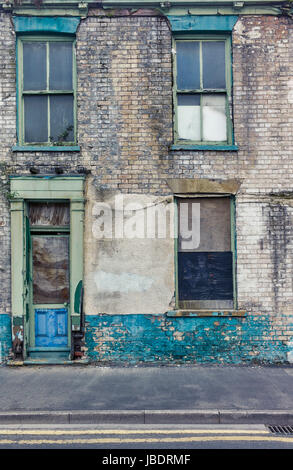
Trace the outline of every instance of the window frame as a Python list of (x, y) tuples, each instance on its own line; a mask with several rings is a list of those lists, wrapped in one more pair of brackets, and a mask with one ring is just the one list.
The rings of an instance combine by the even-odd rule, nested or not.
[[(230, 34), (174, 34), (172, 38), (173, 64), (173, 136), (174, 146), (189, 146), (204, 147), (206, 146), (218, 148), (217, 147), (223, 148), (226, 146), (233, 146), (234, 144), (233, 124), (232, 115), (232, 39)], [(183, 40), (196, 42), (209, 41), (213, 42), (220, 41), (225, 41), (225, 65), (226, 89), (204, 89), (204, 88), (188, 90), (177, 90), (177, 64), (176, 47), (177, 41), (185, 41)], [(177, 96), (179, 93), (198, 94), (201, 96), (205, 94), (226, 94), (226, 115), (227, 139), (223, 141), (192, 140), (179, 138), (178, 131), (178, 109)], [(202, 84), (202, 56), (200, 53), (200, 80)], [(200, 123), (202, 136), (202, 114), (201, 116)]]
[[(36, 35), (27, 34), (23, 35), (18, 35), (16, 44), (17, 52), (17, 78), (17, 138), (18, 146), (30, 149), (56, 149), (60, 150), (73, 149), (77, 149), (77, 85), (76, 62), (76, 40), (75, 35), (62, 34), (56, 35)], [(72, 43), (72, 90), (45, 90), (23, 91), (23, 44), (26, 42), (68, 42)], [(50, 141), (50, 108), (48, 105), (48, 142), (25, 142), (24, 100), (24, 95), (44, 96), (73, 95), (73, 141), (55, 142)], [(49, 67), (48, 69), (49, 59), (47, 52), (46, 65), (47, 63), (47, 86), (48, 88)]]
[[(234, 194), (221, 194), (195, 193), (190, 194), (176, 194), (174, 199), (176, 211), (174, 219), (175, 227), (175, 232), (177, 235), (174, 240), (175, 244), (174, 248), (175, 256), (175, 310), (183, 310), (191, 312), (194, 311), (200, 312), (201, 311), (209, 312), (226, 311), (237, 311), (238, 307), (237, 290), (237, 251), (236, 228), (236, 199)], [(184, 305), (184, 301), (180, 301), (179, 296), (179, 275), (178, 264), (179, 242), (179, 200), (186, 199), (184, 198), (195, 199), (206, 197), (217, 198), (228, 197), (230, 200), (230, 243), (232, 255), (232, 270), (233, 292), (233, 309), (224, 307), (199, 307), (195, 305), (198, 300), (187, 301), (190, 302), (190, 306), (186, 307)], [(192, 302), (194, 302), (194, 306), (192, 306)]]

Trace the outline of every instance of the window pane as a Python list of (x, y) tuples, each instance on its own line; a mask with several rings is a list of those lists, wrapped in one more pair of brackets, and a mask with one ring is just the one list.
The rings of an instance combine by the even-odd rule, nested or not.
[(202, 42), (203, 68), (203, 88), (226, 88), (225, 71), (225, 41), (213, 42)]
[(23, 44), (23, 90), (46, 90), (46, 43), (36, 42), (29, 43), (25, 42)]
[[(178, 251), (199, 251), (204, 252), (231, 251), (230, 207), (230, 199), (227, 197), (213, 197), (203, 198), (183, 198), (178, 200), (179, 240)], [(189, 238), (199, 239), (199, 244), (197, 248), (189, 249), (186, 243), (182, 245), (182, 242), (187, 240), (187, 233)], [(196, 217), (199, 211), (199, 225)], [(197, 235), (199, 229), (200, 236)]]
[(63, 303), (69, 301), (69, 266), (68, 259), (69, 241), (68, 237), (62, 236), (32, 236), (33, 254), (33, 302), (36, 304), (46, 304)]
[(183, 41), (179, 42), (179, 40), (176, 44), (177, 70), (177, 90), (189, 90), (201, 88), (200, 87), (199, 43), (197, 42)]
[(44, 226), (69, 226), (70, 222), (69, 205), (68, 203), (29, 203), (29, 220), (31, 226), (39, 225)]
[(51, 42), (49, 46), (50, 70), (49, 85), (50, 90), (72, 90), (72, 42)]
[(48, 133), (47, 100), (47, 96), (24, 96), (24, 104), (25, 138), (25, 142), (35, 142), (39, 143), (48, 141)]
[(178, 94), (178, 104), (177, 108), (178, 122), (178, 134), (179, 138), (184, 139), (199, 141), (200, 139), (200, 95), (182, 94)]
[(50, 107), (51, 129), (51, 133), (50, 140), (54, 142), (74, 142), (73, 109), (73, 95), (58, 95), (50, 97)]
[(227, 141), (227, 133), (226, 110), (226, 95), (203, 95), (202, 98), (203, 127), (203, 140), (208, 141)]

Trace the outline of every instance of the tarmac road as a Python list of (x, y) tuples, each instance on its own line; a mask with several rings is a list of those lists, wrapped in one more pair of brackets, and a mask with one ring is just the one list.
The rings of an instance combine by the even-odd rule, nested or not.
[[(0, 425), (0, 450), (7, 449), (105, 449), (105, 456), (109, 454), (107, 450), (136, 449), (250, 449), (293, 449), (293, 435), (274, 435), (263, 425), (146, 425), (140, 426), (132, 425)], [(139, 465), (145, 467), (153, 465), (148, 459), (148, 452), (142, 459)], [(96, 458), (100, 460), (104, 456), (99, 453)], [(130, 464), (123, 467), (132, 468)]]

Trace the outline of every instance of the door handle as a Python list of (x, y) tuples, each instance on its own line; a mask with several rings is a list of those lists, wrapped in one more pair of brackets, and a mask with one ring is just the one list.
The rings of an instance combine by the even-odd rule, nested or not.
[(64, 302), (64, 307), (68, 307), (68, 302)]

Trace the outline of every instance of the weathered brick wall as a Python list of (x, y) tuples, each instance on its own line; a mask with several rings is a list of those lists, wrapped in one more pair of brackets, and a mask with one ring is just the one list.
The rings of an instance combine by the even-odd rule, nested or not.
[(8, 358), (11, 351), (12, 344), (11, 337), (11, 319), (10, 315), (1, 313), (0, 318), (0, 364), (6, 360)]
[[(88, 92), (92, 113), (84, 108), (85, 121), (83, 137), (87, 143), (91, 132), (93, 149), (97, 145), (96, 169), (91, 171), (96, 175), (96, 183), (99, 187), (133, 193), (137, 192), (164, 193), (169, 191), (165, 184), (165, 178), (238, 178), (243, 182), (237, 200), (237, 271), (239, 307), (248, 311), (248, 318), (235, 321), (239, 327), (232, 342), (229, 327), (231, 320), (219, 319), (222, 329), (220, 333), (210, 320), (197, 321), (184, 319), (188, 334), (182, 336), (181, 350), (192, 335), (193, 341), (186, 347), (192, 361), (228, 360), (222, 340), (223, 333), (229, 339), (226, 344), (240, 360), (265, 359), (273, 361), (283, 360), (291, 347), (292, 329), (292, 211), (289, 200), (280, 193), (291, 190), (292, 180), (290, 169), (292, 154), (292, 93), (288, 79), (291, 75), (290, 38), (292, 43), (292, 22), (286, 18), (254, 16), (240, 18), (233, 34), (233, 99), (235, 140), (239, 147), (239, 152), (185, 151), (169, 151), (172, 140), (172, 69), (170, 49), (171, 35), (164, 20), (157, 18), (110, 18), (86, 20), (80, 27), (78, 53), (81, 57), (81, 47), (91, 60), (80, 63), (79, 76), (83, 84), (83, 99)], [(93, 342), (88, 355), (93, 358), (100, 345), (115, 360), (124, 358), (132, 356), (138, 358), (139, 354), (135, 336), (119, 341), (124, 355), (115, 355), (107, 340), (108, 335), (115, 337), (116, 350), (121, 351), (110, 319), (102, 317), (107, 333), (105, 339), (100, 329), (100, 320), (96, 318), (97, 330), (89, 320)], [(164, 337), (170, 338), (163, 348), (158, 335), (155, 341), (161, 351), (172, 349), (172, 331), (180, 331), (179, 320), (172, 320), (165, 330)], [(214, 340), (203, 347), (199, 338), (206, 338), (205, 327), (208, 323), (209, 337)], [(94, 39), (87, 42), (89, 35), (107, 47), (96, 48)], [(170, 360), (170, 353), (160, 355), (160, 361)], [(97, 75), (101, 78), (93, 85), (91, 77)], [(98, 115), (93, 111), (98, 103)], [(141, 320), (144, 326), (147, 332), (146, 320)]]
[(77, 54), (79, 89), (79, 140), (83, 150), (83, 161), (96, 177), (97, 184), (103, 189), (117, 189), (124, 192), (160, 193), (167, 189), (162, 177), (169, 173), (170, 167), (168, 148), (172, 140), (172, 117), (171, 37), (165, 19), (154, 17), (130, 18), (99, 18), (91, 17), (81, 23), (78, 33)]
[[(9, 205), (7, 197), (9, 194), (8, 175), (11, 162), (11, 146), (15, 141), (16, 130), (15, 111), (16, 98), (15, 81), (15, 36), (13, 33), (9, 16), (5, 14), (0, 14), (0, 315), (11, 313), (10, 294), (10, 284), (11, 280), (10, 263), (10, 226)], [(0, 320), (0, 342), (4, 337), (6, 342), (6, 328), (4, 336), (4, 321), (6, 321), (6, 314)]]
[(239, 306), (266, 318), (271, 322), (271, 328), (260, 337), (259, 348), (263, 348), (273, 340), (279, 340), (288, 346), (288, 351), (292, 350), (293, 321), (292, 274), (293, 227), (292, 196), (292, 173), (290, 169), (292, 162), (293, 133), (292, 122), (292, 83), (289, 79), (292, 73), (292, 23), (289, 19), (272, 17), (244, 17), (237, 23), (233, 37), (234, 81), (234, 104), (235, 138), (241, 150), (238, 153), (239, 159), (238, 175), (243, 181), (237, 204), (237, 273)]
[[(0, 160), (8, 165), (4, 172), (28, 174), (32, 166), (42, 173), (55, 173), (55, 167), (65, 174), (90, 171), (99, 190), (111, 190), (129, 193), (166, 194), (170, 193), (165, 178), (239, 178), (242, 182), (236, 205), (237, 227), (237, 272), (239, 307), (247, 310), (249, 316), (238, 321), (242, 326), (237, 331), (237, 355), (242, 361), (254, 356), (253, 350), (241, 344), (253, 337), (261, 358), (283, 361), (291, 348), (293, 300), (292, 277), (293, 266), (292, 249), (292, 192), (293, 174), (291, 170), (293, 154), (292, 108), (293, 104), (292, 79), (292, 20), (286, 17), (258, 16), (240, 17), (233, 31), (233, 100), (235, 140), (239, 147), (238, 152), (196, 151), (169, 151), (172, 140), (172, 74), (171, 35), (166, 19), (157, 16), (133, 17), (94, 16), (100, 13), (93, 10), (90, 17), (81, 21), (77, 34), (78, 112), (78, 137), (82, 152), (11, 152), (11, 146), (16, 144), (15, 39), (8, 13), (0, 15), (0, 127), (1, 131)], [(1, 284), (0, 313), (10, 313), (10, 248), (8, 203), (2, 192), (1, 201), (0, 239), (1, 243), (0, 266)], [(217, 353), (203, 354), (203, 360), (213, 357), (217, 361), (227, 360), (216, 326), (210, 320), (202, 319), (199, 324), (209, 323), (210, 334), (218, 344)], [(96, 358), (93, 343), (99, 332), (99, 319), (95, 318), (89, 327), (87, 336), (90, 358)], [(200, 351), (200, 334), (192, 333), (190, 320), (184, 319), (193, 339), (191, 349)], [(173, 319), (169, 327), (181, 330), (182, 324)], [(223, 328), (229, 328), (229, 320), (218, 318)], [(180, 360), (169, 352), (165, 360)], [(199, 361), (200, 352), (190, 356)], [(253, 327), (256, 317), (258, 326), (253, 334)]]
[(113, 363), (138, 364), (154, 363), (163, 364), (175, 362), (182, 364), (187, 363), (195, 364), (210, 363), (236, 364), (253, 362), (258, 363), (285, 363), (288, 359), (288, 346), (282, 335), (287, 326), (280, 322), (276, 331), (274, 318), (264, 315), (250, 315), (244, 318), (228, 317), (184, 318), (174, 318), (163, 315), (113, 315), (87, 316), (86, 343), (84, 350), (91, 361), (113, 364)]

